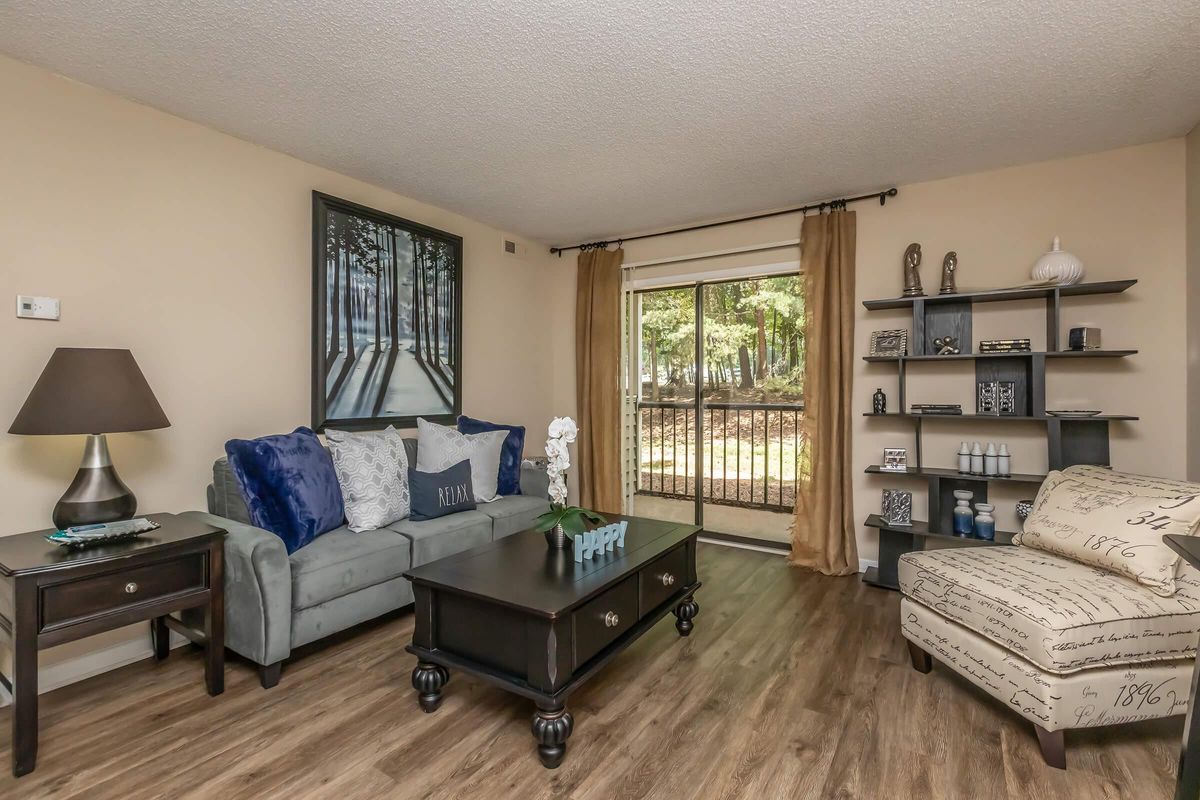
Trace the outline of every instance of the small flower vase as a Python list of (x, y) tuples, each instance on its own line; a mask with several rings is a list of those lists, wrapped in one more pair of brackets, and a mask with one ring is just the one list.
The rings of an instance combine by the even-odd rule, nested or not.
[(569, 540), (561, 524), (557, 524), (552, 528), (546, 530), (544, 534), (549, 548), (552, 550), (566, 550), (569, 544)]
[(994, 510), (994, 505), (985, 503), (976, 503), (975, 507), (977, 512), (974, 522), (975, 528), (975, 534), (978, 538), (989, 541), (994, 540), (995, 534), (995, 521), (992, 513)]
[(973, 492), (966, 490), (955, 490), (953, 494), (956, 500), (956, 505), (952, 511), (953, 533), (959, 536), (971, 536), (974, 532), (974, 520), (972, 511), (969, 504), (973, 497)]
[(886, 397), (881, 388), (877, 388), (873, 396), (873, 413), (877, 415), (881, 415), (886, 413)]

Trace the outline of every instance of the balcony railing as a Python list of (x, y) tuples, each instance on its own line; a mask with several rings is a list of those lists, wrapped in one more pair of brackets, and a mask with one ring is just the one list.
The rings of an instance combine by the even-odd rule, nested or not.
[[(699, 468), (704, 503), (789, 512), (794, 508), (802, 450), (803, 404), (745, 403), (712, 402), (703, 404), (704, 431)], [(638, 494), (694, 500), (696, 490), (696, 409), (693, 403), (639, 401), (639, 467), (637, 488)]]

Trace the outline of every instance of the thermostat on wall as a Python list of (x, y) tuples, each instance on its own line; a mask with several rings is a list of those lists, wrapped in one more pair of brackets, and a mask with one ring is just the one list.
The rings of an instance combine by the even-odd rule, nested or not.
[(18, 318), (53, 320), (60, 320), (60, 303), (59, 298), (18, 295), (16, 299), (16, 314)]

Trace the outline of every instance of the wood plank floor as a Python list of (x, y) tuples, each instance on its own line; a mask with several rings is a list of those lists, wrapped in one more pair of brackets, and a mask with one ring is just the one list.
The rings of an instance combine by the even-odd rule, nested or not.
[(562, 768), (546, 771), (537, 762), (529, 729), (530, 703), (453, 674), (439, 712), (421, 714), (408, 678), (415, 659), (402, 650), (412, 634), (411, 612), (364, 626), (304, 652), (286, 667), (279, 687), (264, 692), (248, 663), (230, 661), (225, 694), (211, 699), (203, 691), (201, 657), (189, 648), (174, 651), (165, 663), (138, 663), (43, 696), (41, 748), (36, 772), (18, 780), (10, 775), (10, 711), (0, 709), (0, 798), (437, 798), (789, 798), (1037, 798), (1153, 800), (1172, 797), (1182, 718), (1068, 734), (1068, 771), (1046, 768), (1029, 725), (940, 666), (925, 676), (911, 670), (898, 626), (898, 594), (864, 586), (855, 578), (827, 578), (790, 569), (779, 556), (701, 544), (700, 614), (692, 637), (679, 639), (669, 616), (616, 659), (604, 673), (570, 699), (576, 724)]

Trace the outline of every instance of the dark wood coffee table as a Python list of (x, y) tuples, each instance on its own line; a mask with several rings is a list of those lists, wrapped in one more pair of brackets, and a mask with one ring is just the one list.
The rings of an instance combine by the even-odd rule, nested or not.
[(436, 711), (451, 670), (460, 671), (535, 701), (532, 729), (543, 766), (555, 769), (563, 760), (574, 719), (566, 707), (566, 697), (668, 613), (674, 611), (678, 633), (689, 636), (699, 607), (693, 596), (700, 585), (695, 569), (698, 526), (610, 515), (610, 521), (629, 520), (624, 547), (577, 564), (571, 551), (550, 551), (542, 533), (525, 531), (406, 572), (414, 587), (416, 620), (412, 644), (406, 649), (419, 658), (411, 679), (423, 711)]

